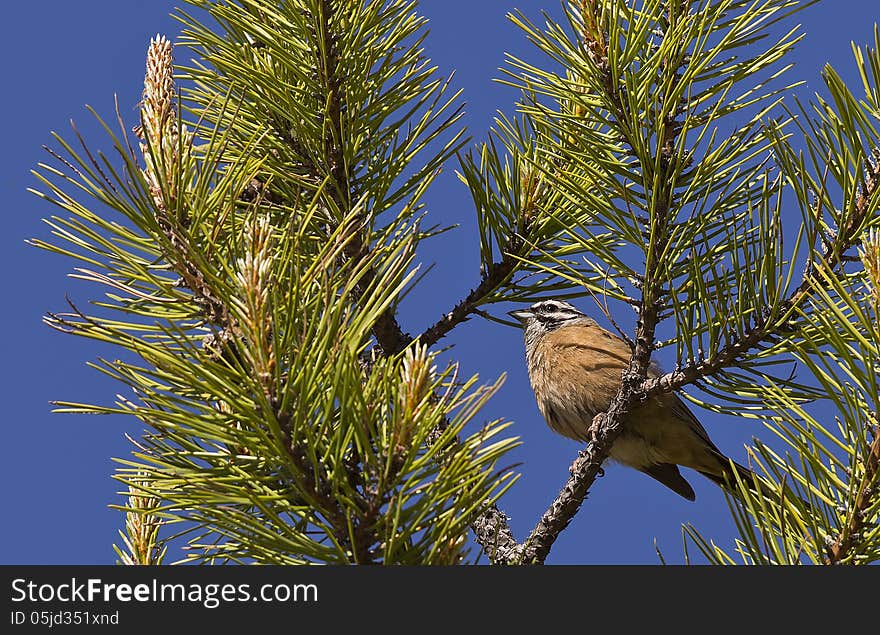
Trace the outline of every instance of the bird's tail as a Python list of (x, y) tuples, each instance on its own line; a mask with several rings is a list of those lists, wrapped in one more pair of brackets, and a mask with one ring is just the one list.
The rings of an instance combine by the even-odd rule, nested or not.
[(724, 489), (732, 494), (736, 494), (739, 490), (738, 481), (744, 483), (748, 489), (758, 493), (768, 490), (766, 486), (760, 489), (759, 480), (756, 474), (751, 470), (723, 456), (720, 457), (721, 469), (719, 473), (713, 473), (700, 470), (700, 473), (717, 484)]
[[(755, 472), (727, 458), (722, 456), (722, 472), (717, 474), (701, 471), (699, 472), (720, 486), (729, 493), (739, 498), (740, 491), (738, 481), (743, 483), (749, 490), (767, 498), (778, 501), (778, 491), (772, 484), (762, 481)], [(810, 506), (794, 493), (787, 485), (783, 485), (783, 498), (790, 500), (799, 500)]]

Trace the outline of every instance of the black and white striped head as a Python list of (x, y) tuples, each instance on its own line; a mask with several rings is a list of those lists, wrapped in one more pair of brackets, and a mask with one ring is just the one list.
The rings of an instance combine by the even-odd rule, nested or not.
[(584, 324), (595, 324), (595, 321), (568, 303), (560, 300), (550, 299), (537, 302), (526, 309), (514, 310), (507, 314), (519, 321), (523, 326), (527, 339), (537, 337), (560, 327), (579, 323)]

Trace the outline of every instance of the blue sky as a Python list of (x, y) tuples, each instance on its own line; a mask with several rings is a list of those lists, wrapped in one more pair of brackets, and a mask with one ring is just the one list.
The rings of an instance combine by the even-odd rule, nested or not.
[[(25, 189), (36, 184), (28, 170), (46, 157), (40, 146), (51, 143), (51, 129), (70, 137), (69, 118), (99, 148), (105, 143), (83, 106), (88, 103), (111, 119), (115, 92), (129, 124), (136, 123), (146, 47), (153, 33), (176, 37), (180, 26), (168, 15), (179, 2), (162, 0), (90, 0), (75, 3), (51, 0), (42, 2), (14, 3), (3, 9), (8, 27), (0, 43), (5, 64), (4, 98), (0, 103), (5, 132), (0, 185), (6, 228), (0, 237), (6, 301), (1, 313), (5, 358), (2, 372), (4, 458), (0, 466), (4, 511), (0, 532), (0, 563), (111, 563), (122, 515), (107, 506), (119, 502), (111, 457), (127, 455), (130, 448), (123, 435), (141, 427), (124, 418), (52, 415), (48, 402), (52, 399), (107, 403), (120, 388), (85, 364), (99, 356), (114, 356), (112, 348), (58, 334), (40, 323), (42, 313), (63, 309), (65, 294), (85, 301), (96, 290), (66, 277), (73, 262), (24, 245), (25, 238), (48, 235), (40, 219), (55, 212)], [(697, 502), (689, 503), (645, 476), (621, 467), (611, 467), (595, 486), (578, 516), (557, 542), (549, 563), (656, 563), (655, 539), (668, 562), (682, 562), (681, 523), (690, 521), (724, 547), (731, 546), (733, 530), (721, 490), (692, 472), (686, 473), (697, 493)], [(478, 373), (489, 381), (506, 371), (509, 380), (484, 413), (487, 418), (509, 417), (523, 445), (511, 455), (523, 477), (501, 503), (518, 538), (524, 538), (563, 484), (579, 445), (551, 433), (541, 418), (528, 385), (519, 331), (475, 318), (457, 328), (443, 343), (455, 346), (450, 355), (462, 361), (462, 375)], [(493, 82), (507, 50), (534, 59), (528, 44), (504, 14), (515, 5), (534, 17), (543, 6), (555, 10), (559, 2), (495, 0), (423, 0), (421, 9), (431, 20), (427, 51), (444, 73), (456, 70), (455, 86), (464, 89), (470, 133), (475, 140), (483, 139), (496, 108), (511, 112), (516, 92)], [(461, 229), (429, 242), (421, 252), (423, 261), (437, 263), (421, 288), (405, 300), (400, 317), (405, 329), (416, 334), (450, 308), (479, 281), (477, 241), (470, 198), (454, 177), (451, 164), (428, 198), (433, 221), (442, 224), (460, 223)], [(876, 0), (826, 0), (797, 16), (807, 34), (795, 55), (793, 77), (807, 82), (798, 92), (805, 97), (822, 88), (819, 71), (829, 61), (855, 86), (850, 42), (868, 43), (880, 14)], [(698, 412), (718, 447), (744, 463), (743, 443), (764, 432), (758, 422)]]

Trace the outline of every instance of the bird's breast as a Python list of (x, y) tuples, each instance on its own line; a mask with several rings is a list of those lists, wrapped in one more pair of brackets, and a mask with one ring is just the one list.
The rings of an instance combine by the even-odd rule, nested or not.
[(569, 344), (561, 344), (554, 346), (535, 346), (528, 360), (530, 381), (540, 409), (550, 427), (557, 432), (567, 437), (585, 441), (587, 430), (596, 414), (607, 410), (620, 385), (623, 366), (619, 359), (604, 352)]

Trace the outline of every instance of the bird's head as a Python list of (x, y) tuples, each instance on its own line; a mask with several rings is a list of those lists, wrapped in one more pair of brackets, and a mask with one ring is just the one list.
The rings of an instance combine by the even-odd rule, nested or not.
[(508, 312), (508, 315), (520, 322), (524, 329), (527, 337), (535, 336), (552, 331), (560, 327), (577, 323), (585, 323), (596, 324), (592, 319), (567, 302), (554, 299), (549, 299), (536, 302), (529, 307)]

